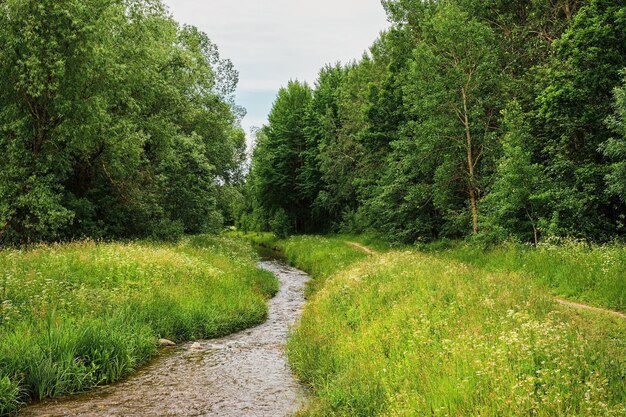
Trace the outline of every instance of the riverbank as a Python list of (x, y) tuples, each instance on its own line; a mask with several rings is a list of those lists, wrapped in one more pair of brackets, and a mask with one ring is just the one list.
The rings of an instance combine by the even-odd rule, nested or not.
[(0, 250), (0, 296), (2, 300), (0, 314), (0, 415), (6, 415), (16, 410), (21, 403), (81, 391), (118, 380), (130, 373), (155, 353), (159, 337), (179, 341), (219, 337), (261, 323), (267, 318), (267, 299), (278, 291), (278, 282), (270, 272), (257, 270), (256, 264), (258, 257), (250, 245), (235, 238), (202, 236), (184, 239), (180, 244), (126, 243), (98, 243), (90, 242), (45, 246), (23, 250)]
[[(368, 235), (327, 235), (323, 245), (314, 241), (309, 242), (311, 251), (320, 250), (326, 252), (328, 247), (333, 247), (333, 253), (341, 252), (342, 256), (334, 256), (343, 262), (351, 260), (354, 251), (346, 251), (345, 243), (366, 254), (372, 252), (383, 253), (392, 250), (411, 250), (469, 264), (490, 272), (518, 273), (523, 275), (548, 289), (558, 298), (564, 298), (564, 302), (582, 304), (590, 307), (611, 310), (618, 315), (626, 313), (626, 244), (591, 245), (578, 241), (567, 241), (559, 244), (545, 243), (536, 247), (529, 245), (509, 243), (486, 248), (481, 245), (463, 241), (452, 241), (446, 240), (414, 246), (394, 246), (374, 236)], [(233, 233), (267, 248), (281, 250), (287, 245), (304, 237), (280, 240), (270, 233)], [(290, 260), (300, 262), (304, 268), (327, 269), (334, 270), (336, 262), (325, 259), (320, 260), (313, 253)], [(328, 275), (328, 271), (320, 271), (322, 276)], [(316, 261), (307, 260), (310, 256)]]
[(392, 250), (372, 256), (338, 238), (295, 237), (279, 243), (292, 263), (312, 274), (313, 278), (305, 313), (288, 346), (289, 358), (298, 375), (311, 386), (316, 398), (301, 414), (305, 416), (345, 415), (416, 416), (502, 415), (513, 416), (626, 416), (626, 324), (623, 319), (598, 312), (576, 310), (558, 303), (549, 288), (521, 273), (491, 270), (470, 265), (436, 253), (427, 254), (416, 250)]
[(261, 415), (266, 416), (291, 416), (305, 403), (306, 395), (304, 388), (295, 378), (288, 365), (284, 350), (290, 326), (299, 318), (304, 302), (303, 288), (309, 277), (295, 269), (272, 259), (258, 264), (260, 268), (270, 272), (280, 280), (280, 290), (268, 303), (269, 309), (268, 319), (261, 325), (220, 338), (186, 343), (167, 349), (154, 360), (123, 381), (89, 393), (36, 404), (23, 410), (21, 417), (55, 416), (108, 417), (121, 416), (134, 417), (157, 416), (206, 416), (233, 417)]

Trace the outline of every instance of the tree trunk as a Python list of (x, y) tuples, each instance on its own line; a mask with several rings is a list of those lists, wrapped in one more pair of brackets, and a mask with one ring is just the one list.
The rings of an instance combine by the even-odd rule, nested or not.
[(472, 139), (471, 134), (467, 103), (467, 97), (465, 88), (461, 88), (464, 110), (463, 117), (466, 139), (467, 162), (468, 174), (468, 191), (470, 202), (470, 206), (472, 215), (473, 233), (477, 234), (479, 230), (478, 225), (478, 219), (477, 196), (474, 180), (474, 168), (476, 161), (474, 160)]
[(469, 189), (470, 203), (472, 215), (473, 233), (476, 234), (479, 232), (478, 223), (478, 214), (477, 203), (476, 192), (473, 186), (470, 181), (469, 185)]

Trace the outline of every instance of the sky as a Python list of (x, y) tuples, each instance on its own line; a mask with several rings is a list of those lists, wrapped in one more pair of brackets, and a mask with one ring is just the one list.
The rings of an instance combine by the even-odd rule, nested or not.
[(297, 79), (313, 85), (320, 69), (327, 63), (346, 62), (360, 58), (382, 31), (388, 27), (384, 11), (379, 0), (164, 0), (175, 19), (182, 24), (191, 24), (208, 34), (212, 41), (218, 45), (221, 57), (231, 59), (240, 74), (237, 95), (237, 103), (245, 107), (248, 113), (242, 124), (247, 133), (254, 126), (260, 127), (265, 124), (278, 90), (291, 79)]

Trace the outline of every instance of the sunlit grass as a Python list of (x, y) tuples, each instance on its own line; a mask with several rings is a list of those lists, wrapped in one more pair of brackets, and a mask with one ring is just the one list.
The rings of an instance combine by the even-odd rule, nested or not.
[(323, 287), (327, 278), (331, 276), (334, 272), (360, 260), (365, 259), (368, 255), (360, 251), (356, 250), (345, 242), (343, 238), (336, 237), (332, 238), (325, 238), (313, 236), (295, 236), (275, 244), (285, 253), (289, 262), (293, 265), (306, 271), (311, 274), (314, 279), (308, 282), (306, 292), (308, 296)]
[(347, 254), (334, 238), (292, 238), (283, 245), (289, 257), (324, 283), (310, 299), (301, 322), (289, 342), (289, 358), (298, 375), (312, 387), (315, 397), (301, 414), (311, 416), (626, 416), (626, 325), (622, 319), (591, 312), (579, 312), (558, 305), (549, 291), (526, 276), (517, 273), (489, 271), (440, 256), (412, 251), (394, 251), (369, 258), (349, 247)]
[(590, 245), (580, 242), (567, 242), (559, 245), (543, 244), (536, 248), (526, 245), (511, 244), (498, 246), (487, 250), (470, 243), (457, 242), (444, 245), (436, 244), (422, 246), (423, 250), (430, 251), (442, 256), (477, 266), (490, 271), (511, 271), (525, 274), (530, 278), (549, 287), (558, 295), (578, 301), (621, 311), (626, 311), (626, 246), (617, 244), (600, 246)]
[(45, 246), (23, 250), (0, 250), (0, 415), (14, 411), (20, 402), (57, 396), (112, 382), (126, 375), (154, 353), (157, 338), (165, 338), (180, 341), (221, 336), (262, 322), (267, 316), (266, 298), (277, 291), (278, 283), (272, 275), (256, 268), (256, 256), (249, 244), (235, 238), (202, 236), (189, 238), (179, 244), (119, 243), (100, 244), (92, 242)]

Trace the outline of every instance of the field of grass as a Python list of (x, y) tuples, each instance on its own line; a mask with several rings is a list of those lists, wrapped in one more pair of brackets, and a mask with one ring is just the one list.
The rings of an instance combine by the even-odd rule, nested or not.
[(620, 245), (590, 246), (579, 242), (572, 242), (559, 245), (543, 244), (536, 248), (526, 245), (508, 244), (485, 250), (477, 245), (461, 242), (456, 242), (444, 245), (439, 244), (425, 245), (421, 249), (447, 258), (461, 261), (494, 272), (517, 272), (522, 273), (553, 289), (557, 295), (585, 303), (616, 310), (626, 312), (626, 246)]
[(484, 269), (437, 255), (404, 250), (368, 257), (335, 238), (296, 237), (282, 244), (290, 260), (313, 275), (319, 282), (288, 345), (289, 358), (297, 374), (312, 387), (314, 398), (301, 415), (310, 416), (569, 416), (626, 416), (626, 324), (623, 319), (598, 313), (573, 310), (557, 304), (545, 287), (521, 274)]
[(256, 269), (256, 255), (248, 243), (235, 238), (200, 236), (186, 239), (179, 244), (121, 243), (100, 244), (91, 242), (37, 247), (26, 250), (0, 250), (0, 415), (10, 414), (23, 402), (80, 391), (120, 379), (155, 353), (158, 337), (180, 341), (221, 336), (262, 322), (267, 316), (266, 299), (279, 289), (274, 275)]

